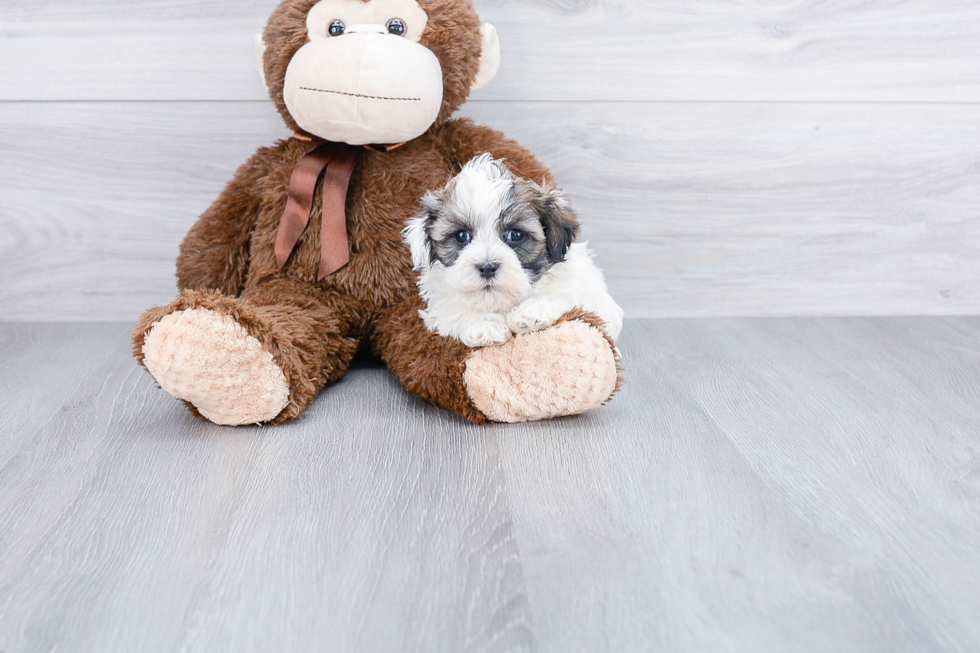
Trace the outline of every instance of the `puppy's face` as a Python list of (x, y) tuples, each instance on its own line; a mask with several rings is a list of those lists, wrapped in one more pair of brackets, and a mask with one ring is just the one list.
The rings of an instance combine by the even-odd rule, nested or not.
[(456, 293), (474, 309), (486, 312), (504, 312), (522, 302), (531, 288), (551, 266), (562, 261), (578, 230), (578, 222), (559, 192), (516, 177), (499, 161), (486, 154), (471, 161), (442, 190), (428, 194), (422, 199), (423, 211), (409, 222), (404, 234), (411, 248), (415, 266), (429, 282), (444, 285), (446, 291)]

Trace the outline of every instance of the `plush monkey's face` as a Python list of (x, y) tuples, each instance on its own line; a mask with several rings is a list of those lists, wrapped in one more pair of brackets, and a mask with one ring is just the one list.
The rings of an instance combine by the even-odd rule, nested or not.
[(400, 143), (421, 136), (438, 120), (448, 118), (473, 88), (489, 82), (499, 66), (499, 44), (492, 26), (481, 26), (468, 0), (375, 0), (285, 0), (273, 15), (260, 44), (266, 83), (287, 123), (293, 128), (327, 140), (355, 145)]

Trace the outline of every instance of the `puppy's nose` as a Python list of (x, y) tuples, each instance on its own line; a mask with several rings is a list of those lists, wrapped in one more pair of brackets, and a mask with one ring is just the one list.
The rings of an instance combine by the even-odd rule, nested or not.
[(488, 280), (493, 278), (496, 274), (500, 267), (500, 263), (491, 262), (487, 262), (477, 267), (482, 277)]

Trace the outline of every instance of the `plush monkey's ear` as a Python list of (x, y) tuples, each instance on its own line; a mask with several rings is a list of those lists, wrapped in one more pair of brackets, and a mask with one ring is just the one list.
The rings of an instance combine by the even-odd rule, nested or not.
[(480, 62), (480, 68), (470, 92), (479, 90), (486, 86), (495, 77), (499, 70), (501, 62), (501, 50), (498, 33), (492, 24), (486, 23), (482, 25), (482, 52)]
[(263, 82), (263, 86), (267, 88), (267, 85), (264, 66), (264, 58), (267, 47), (262, 34), (257, 34), (255, 38), (255, 44), (259, 67), (259, 71)]
[(545, 233), (547, 247), (549, 255), (555, 262), (563, 262), (569, 249), (579, 233), (580, 228), (578, 220), (569, 203), (559, 190), (552, 189), (546, 190), (540, 209), (541, 218)]

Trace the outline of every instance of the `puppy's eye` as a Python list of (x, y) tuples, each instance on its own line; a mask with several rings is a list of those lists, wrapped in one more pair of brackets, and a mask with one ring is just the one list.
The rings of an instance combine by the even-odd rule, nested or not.
[(387, 30), (390, 34), (398, 36), (405, 36), (407, 30), (407, 26), (402, 19), (394, 18), (387, 23)]
[(526, 236), (525, 232), (515, 229), (508, 232), (505, 237), (506, 242), (510, 244), (519, 244), (525, 241)]
[(471, 232), (464, 230), (458, 232), (453, 236), (456, 242), (462, 245), (466, 245), (470, 243), (472, 239), (472, 236)]
[(340, 36), (344, 34), (346, 30), (346, 26), (344, 22), (338, 19), (331, 22), (328, 29), (328, 33), (331, 37), (335, 37)]

